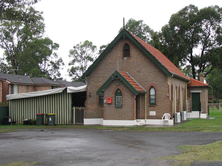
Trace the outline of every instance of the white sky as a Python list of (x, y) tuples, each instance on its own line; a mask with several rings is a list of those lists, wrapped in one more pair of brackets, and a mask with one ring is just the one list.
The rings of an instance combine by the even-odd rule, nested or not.
[[(125, 24), (131, 18), (138, 20), (143, 20), (149, 27), (155, 31), (160, 31), (163, 26), (168, 23), (170, 16), (186, 6), (192, 4), (198, 7), (199, 9), (210, 6), (215, 5), (222, 7), (222, 0), (187, 0), (183, 1), (173, 0), (124, 0), (114, 0), (110, 1), (100, 0), (42, 0), (35, 5), (35, 9), (43, 12), (44, 21), (46, 26), (46, 36), (60, 45), (58, 53), (63, 59), (67, 67), (70, 60), (68, 56), (69, 55), (69, 51), (75, 45), (86, 40), (92, 41), (94, 45), (96, 45), (98, 50), (101, 45), (110, 43), (116, 36), (119, 30), (123, 25), (123, 17), (125, 17)], [(69, 81), (67, 69), (64, 69), (63, 73), (63, 77)]]

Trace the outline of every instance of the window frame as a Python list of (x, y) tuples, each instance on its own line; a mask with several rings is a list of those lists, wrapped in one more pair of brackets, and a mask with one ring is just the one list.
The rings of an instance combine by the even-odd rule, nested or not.
[(123, 103), (122, 92), (120, 89), (117, 89), (115, 93), (115, 108), (122, 108)]
[(130, 47), (128, 43), (125, 43), (123, 47), (123, 51), (122, 49), (123, 53), (123, 58), (130, 58)]
[[(152, 105), (156, 105), (156, 90), (152, 85), (149, 90), (149, 104)], [(151, 90), (154, 90), (154, 94), (151, 94)], [(153, 100), (154, 100), (154, 101), (153, 102)]]

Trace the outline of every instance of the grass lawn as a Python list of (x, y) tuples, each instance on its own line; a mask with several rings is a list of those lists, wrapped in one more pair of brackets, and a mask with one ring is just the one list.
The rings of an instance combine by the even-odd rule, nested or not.
[[(222, 141), (219, 141), (214, 143), (205, 145), (185, 145), (177, 147), (181, 150), (181, 153), (177, 155), (167, 156), (159, 158), (157, 159), (162, 160), (168, 160), (172, 166), (187, 166), (191, 165), (192, 162), (197, 161), (199, 162), (199, 164), (207, 162), (211, 165), (210, 163), (217, 162), (222, 162)], [(216, 164), (211, 164), (214, 165)]]
[(115, 130), (140, 131), (189, 131), (210, 132), (222, 132), (222, 111), (219, 111), (215, 109), (214, 110), (210, 110), (210, 117), (214, 117), (216, 119), (207, 118), (209, 119), (190, 119), (187, 121), (180, 124), (178, 124), (174, 126), (142, 126), (122, 127), (116, 127), (102, 126), (98, 125), (98, 126), (91, 125), (87, 126), (81, 125), (66, 125), (46, 126), (26, 125), (0, 125), (0, 133), (13, 132), (22, 129), (28, 129), (49, 128), (71, 128), (100, 129), (107, 130), (107, 129), (111, 130)]

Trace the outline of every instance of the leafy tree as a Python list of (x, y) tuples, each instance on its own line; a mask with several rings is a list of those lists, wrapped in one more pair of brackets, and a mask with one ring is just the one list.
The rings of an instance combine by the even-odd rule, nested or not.
[(31, 42), (27, 43), (27, 45), (24, 50), (17, 57), (17, 61), (19, 61), (19, 68), (22, 70), (18, 70), (18, 74), (23, 75), (29, 75), (32, 77), (44, 77), (55, 80), (61, 77), (60, 69), (64, 64), (62, 58), (58, 58), (58, 56), (55, 51), (59, 48), (59, 45), (48, 38), (45, 38), (41, 39), (36, 39)]
[[(132, 18), (130, 19), (129, 19), (125, 26), (125, 29), (129, 30), (131, 32), (138, 37), (148, 43), (151, 44), (152, 39), (152, 35), (154, 32), (149, 26), (144, 23), (143, 24), (143, 20), (140, 20), (136, 21), (136, 20)], [(121, 27), (120, 32), (122, 29)]]
[(60, 71), (59, 73), (58, 68), (64, 64), (61, 58), (59, 60), (55, 50), (58, 50), (59, 45), (48, 38), (43, 38), (44, 30), (44, 24), (43, 19), (41, 13), (35, 10), (31, 6), (27, 9), (23, 9), (23, 7), (21, 7), (23, 11), (26, 11), (26, 16), (29, 16), (22, 20), (5, 20), (1, 22), (0, 31), (0, 47), (5, 50), (4, 55), (8, 63), (9, 69), (10, 67), (14, 74), (22, 74), (29, 75), (32, 77), (45, 77), (49, 78), (54, 79), (61, 76)]
[(208, 75), (206, 78), (207, 83), (211, 86), (212, 90), (209, 90), (209, 94), (215, 95), (213, 96), (218, 99), (222, 99), (222, 88), (221, 84), (222, 80), (222, 73), (221, 69), (215, 68), (217, 69), (211, 70), (213, 71), (209, 74)]
[(71, 67), (69, 70), (68, 68), (69, 76), (71, 76), (73, 81), (84, 81), (83, 78), (81, 78), (83, 74), (87, 69), (90, 64), (91, 63), (93, 62), (95, 58), (95, 54), (97, 47), (91, 42), (87, 40), (82, 43), (81, 42), (75, 46), (72, 47), (74, 48), (70, 50), (70, 55), (68, 56), (72, 58), (72, 59), (69, 63), (69, 67), (70, 65)]
[(29, 6), (38, 2), (38, 0), (1, 0), (0, 3), (0, 19), (1, 21), (6, 20), (25, 20), (26, 17), (28, 17), (27, 13), (20, 9), (24, 9), (25, 6)]
[[(153, 42), (155, 46), (159, 49), (176, 65), (186, 65), (187, 63), (191, 66), (192, 76), (194, 78), (196, 78), (197, 74), (204, 71), (206, 76), (212, 71), (214, 66), (217, 64), (219, 56), (218, 57), (217, 51), (222, 45), (221, 38), (222, 30), (221, 26), (222, 22), (222, 9), (217, 6), (213, 6), (204, 8), (200, 10), (193, 5), (189, 5), (184, 8), (177, 13), (172, 15), (170, 19), (169, 24), (164, 26), (161, 33), (156, 34)], [(161, 45), (158, 43), (162, 43)]]
[(105, 45), (100, 46), (100, 49), (98, 53), (99, 55), (107, 48), (109, 44)]
[(0, 58), (0, 73), (6, 73), (4, 74), (8, 73), (8, 72), (9, 68), (8, 70), (8, 65), (6, 64), (2, 58)]

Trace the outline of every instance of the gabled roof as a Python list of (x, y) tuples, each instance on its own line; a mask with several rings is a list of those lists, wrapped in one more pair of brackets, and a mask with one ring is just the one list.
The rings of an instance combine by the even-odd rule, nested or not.
[(83, 77), (84, 77), (88, 76), (91, 72), (99, 63), (113, 47), (121, 38), (127, 38), (129, 39), (151, 60), (168, 76), (174, 76), (184, 80), (189, 81), (189, 80), (173, 63), (168, 59), (158, 50), (142, 40), (136, 36), (132, 34), (132, 33), (125, 29), (123, 29), (109, 45), (96, 60), (88, 69), (83, 75)]
[(190, 83), (187, 85), (190, 87), (208, 87), (208, 84), (202, 82), (192, 78), (188, 78), (190, 79)]
[(107, 87), (112, 81), (116, 79), (120, 79), (132, 92), (136, 95), (143, 93), (146, 93), (145, 89), (138, 83), (137, 82), (133, 77), (129, 75), (129, 73), (121, 71), (115, 71), (107, 80), (99, 89), (96, 93), (97, 93), (98, 96), (103, 90), (107, 88)]

